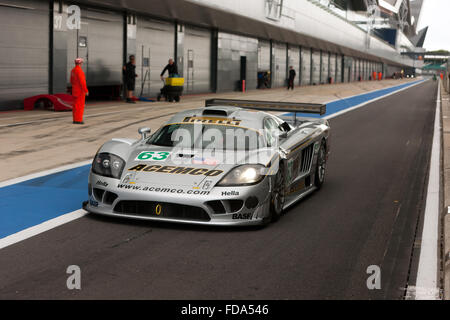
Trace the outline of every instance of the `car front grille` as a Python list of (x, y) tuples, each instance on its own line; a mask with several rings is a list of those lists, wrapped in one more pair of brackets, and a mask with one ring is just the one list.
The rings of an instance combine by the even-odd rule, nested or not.
[(127, 215), (131, 215), (147, 217), (158, 217), (172, 219), (178, 219), (198, 221), (210, 221), (210, 218), (206, 211), (199, 207), (182, 205), (180, 204), (167, 203), (148, 201), (136, 201), (124, 200), (118, 202), (114, 209), (114, 213)]
[(101, 189), (97, 188), (93, 188), (93, 192), (94, 196), (97, 201), (102, 202), (108, 205), (112, 205), (114, 201), (118, 198), (118, 195), (114, 193)]

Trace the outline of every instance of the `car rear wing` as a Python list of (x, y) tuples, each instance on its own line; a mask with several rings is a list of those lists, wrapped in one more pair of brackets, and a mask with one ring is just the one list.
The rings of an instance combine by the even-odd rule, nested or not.
[(324, 115), (326, 112), (326, 104), (302, 103), (283, 102), (265, 101), (246, 100), (224, 99), (210, 99), (205, 101), (205, 107), (220, 106), (232, 106), (263, 111), (271, 111), (290, 112), (294, 113), (294, 118), (297, 113), (307, 113)]

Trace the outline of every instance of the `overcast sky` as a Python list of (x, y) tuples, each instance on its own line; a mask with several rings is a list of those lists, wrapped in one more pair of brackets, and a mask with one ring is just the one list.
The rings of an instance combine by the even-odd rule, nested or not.
[(424, 3), (419, 21), (418, 30), (419, 30), (429, 25), (428, 33), (423, 46), (428, 50), (436, 50), (441, 49), (450, 50), (450, 0), (424, 0)]

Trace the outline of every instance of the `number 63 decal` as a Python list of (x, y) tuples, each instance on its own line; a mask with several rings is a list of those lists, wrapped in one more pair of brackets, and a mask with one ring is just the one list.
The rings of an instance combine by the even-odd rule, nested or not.
[(136, 158), (135, 160), (138, 161), (165, 161), (170, 156), (170, 152), (160, 152), (148, 151), (144, 151), (146, 152), (141, 152)]

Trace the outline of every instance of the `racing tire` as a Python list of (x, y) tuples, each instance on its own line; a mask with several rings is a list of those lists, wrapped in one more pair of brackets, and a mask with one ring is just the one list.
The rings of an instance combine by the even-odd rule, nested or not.
[(320, 189), (324, 183), (326, 170), (326, 161), (327, 163), (326, 154), (326, 148), (325, 143), (326, 142), (322, 141), (319, 149), (316, 167), (315, 172), (314, 184), (317, 189)]
[(270, 205), (270, 221), (274, 222), (280, 219), (283, 213), (283, 209), (286, 197), (285, 192), (285, 174), (284, 165), (282, 161), (279, 165), (278, 171), (274, 179), (274, 183), (273, 190), (271, 194)]

